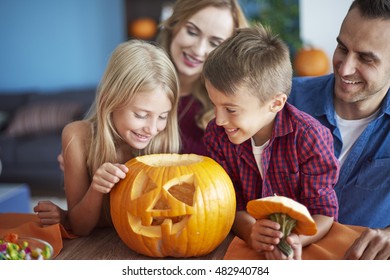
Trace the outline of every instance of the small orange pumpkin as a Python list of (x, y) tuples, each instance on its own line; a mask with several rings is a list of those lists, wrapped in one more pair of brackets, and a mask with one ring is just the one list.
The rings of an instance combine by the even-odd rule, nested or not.
[(130, 169), (125, 178), (118, 183), (110, 193), (111, 214), (114, 226), (122, 241), (131, 249), (141, 254), (153, 257), (188, 257), (205, 255), (212, 251), (226, 238), (234, 221), (236, 205), (234, 188), (230, 178), (222, 167), (211, 158), (192, 154), (157, 154), (133, 158), (125, 164)]
[(295, 56), (293, 63), (295, 72), (297, 76), (319, 76), (327, 74), (329, 71), (329, 60), (327, 54), (323, 50), (316, 48), (309, 47), (303, 48), (298, 50)]
[(145, 17), (141, 17), (143, 18), (138, 18), (129, 23), (128, 29), (129, 35), (135, 38), (146, 40), (152, 39), (156, 34), (157, 32), (157, 23), (153, 18)]

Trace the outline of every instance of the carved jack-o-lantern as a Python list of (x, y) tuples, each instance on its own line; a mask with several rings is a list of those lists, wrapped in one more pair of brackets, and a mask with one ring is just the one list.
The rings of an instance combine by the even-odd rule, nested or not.
[(200, 256), (208, 253), (215, 249), (224, 239), (230, 231), (234, 219), (236, 206), (234, 189), (231, 180), (223, 168), (211, 158), (190, 154), (157, 154), (138, 157), (129, 161), (125, 164), (129, 169), (125, 179), (121, 180), (114, 188), (110, 194), (111, 214), (116, 231), (125, 244), (134, 251), (148, 256), (157, 257), (171, 256), (176, 257), (183, 257)]

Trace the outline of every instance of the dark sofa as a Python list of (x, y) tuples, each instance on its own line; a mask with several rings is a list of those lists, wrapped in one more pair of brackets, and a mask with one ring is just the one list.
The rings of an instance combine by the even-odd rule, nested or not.
[(71, 121), (83, 118), (94, 100), (95, 94), (95, 88), (87, 88), (89, 89), (71, 90), (49, 93), (26, 92), (22, 93), (0, 93), (0, 160), (2, 164), (2, 170), (0, 176), (0, 183), (8, 182), (13, 183), (28, 183), (32, 194), (54, 195), (63, 193), (63, 176), (58, 164), (57, 157), (61, 150), (61, 131), (65, 124)]

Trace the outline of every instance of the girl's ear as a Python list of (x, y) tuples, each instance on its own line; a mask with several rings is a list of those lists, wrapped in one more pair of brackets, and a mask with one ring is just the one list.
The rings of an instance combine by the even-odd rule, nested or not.
[(275, 95), (272, 100), (270, 104), (270, 110), (274, 113), (276, 113), (283, 109), (284, 106), (287, 100), (287, 95), (283, 93), (278, 93), (280, 94)]

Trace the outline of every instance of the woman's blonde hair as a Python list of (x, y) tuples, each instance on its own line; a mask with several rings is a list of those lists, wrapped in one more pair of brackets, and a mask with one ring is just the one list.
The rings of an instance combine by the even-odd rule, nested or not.
[(118, 143), (122, 141), (120, 135), (118, 134), (112, 121), (112, 113), (127, 104), (131, 103), (134, 97), (141, 92), (148, 92), (160, 87), (163, 89), (172, 104), (172, 108), (168, 116), (166, 128), (154, 137), (149, 144), (140, 154), (167, 153), (175, 153), (179, 151), (180, 147), (180, 139), (178, 130), (177, 109), (179, 94), (179, 90), (178, 79), (175, 68), (169, 57), (163, 49), (150, 43), (138, 40), (132, 40), (120, 44), (113, 52), (98, 88), (95, 101), (86, 119), (90, 121), (92, 125), (92, 135), (87, 162), (89, 169), (89, 173), (92, 174), (105, 162), (117, 162), (117, 155), (116, 151)]
[[(210, 6), (230, 10), (232, 15), (235, 29), (239, 28), (248, 27), (248, 22), (237, 0), (177, 0), (173, 8), (173, 13), (166, 21), (162, 22), (157, 40), (167, 51), (170, 55), (170, 46), (174, 37), (180, 29), (188, 20), (191, 17), (199, 11)], [(200, 76), (192, 93), (195, 98), (201, 102), (203, 109), (197, 117), (197, 125), (204, 130), (208, 123), (214, 116), (213, 107), (209, 98), (203, 81)]]

